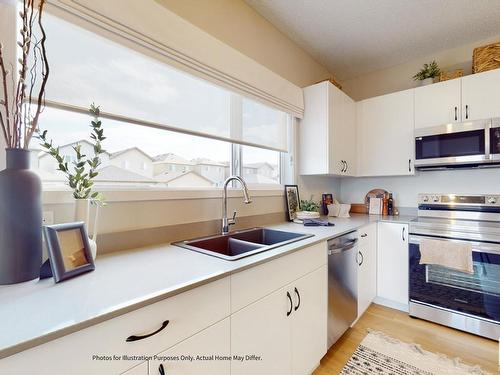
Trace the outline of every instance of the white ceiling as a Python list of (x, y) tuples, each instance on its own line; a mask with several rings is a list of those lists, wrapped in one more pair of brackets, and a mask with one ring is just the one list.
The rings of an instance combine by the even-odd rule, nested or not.
[(339, 78), (343, 80), (399, 64), (440, 51), (473, 42), (500, 34), (500, 0), (244, 0), (253, 8), (298, 44)]

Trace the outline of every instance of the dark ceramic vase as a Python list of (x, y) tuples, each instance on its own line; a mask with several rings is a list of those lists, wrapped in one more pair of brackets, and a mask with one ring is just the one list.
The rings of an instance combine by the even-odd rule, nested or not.
[(30, 151), (22, 149), (6, 149), (7, 168), (0, 172), (0, 285), (13, 284), (32, 280), (39, 277), (42, 258), (42, 219), (41, 182), (39, 177), (29, 169), (30, 165)]

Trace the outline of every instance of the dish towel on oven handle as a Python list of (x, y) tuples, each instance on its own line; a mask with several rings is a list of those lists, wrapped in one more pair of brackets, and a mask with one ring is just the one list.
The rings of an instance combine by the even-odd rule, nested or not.
[(468, 273), (473, 273), (472, 245), (468, 242), (461, 242), (446, 240), (422, 239), (419, 248), (421, 255), (420, 264), (431, 264), (438, 265)]

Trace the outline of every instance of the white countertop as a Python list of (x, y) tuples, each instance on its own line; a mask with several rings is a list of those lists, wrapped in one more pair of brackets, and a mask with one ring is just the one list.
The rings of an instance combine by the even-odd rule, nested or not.
[(9, 286), (0, 286), (0, 321), (2, 325), (0, 340), (0, 359), (5, 357), (82, 329), (217, 279), (311, 245), (357, 229), (371, 222), (380, 221), (408, 222), (415, 217), (408, 216), (393, 217), (383, 217), (363, 215), (354, 215), (350, 218), (329, 218), (336, 226), (324, 227), (305, 227), (299, 224), (287, 223), (271, 226), (272, 228), (301, 233), (315, 234), (314, 236), (300, 241), (235, 261), (229, 261), (166, 244), (108, 255), (97, 258), (95, 271), (77, 277), (57, 284), (52, 279), (48, 279)]

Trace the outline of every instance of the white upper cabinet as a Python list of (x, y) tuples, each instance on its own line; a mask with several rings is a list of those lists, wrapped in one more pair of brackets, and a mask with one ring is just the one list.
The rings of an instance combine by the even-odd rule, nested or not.
[(461, 79), (462, 83), (462, 121), (485, 119), (496, 117), (500, 117), (500, 96), (499, 92), (500, 86), (500, 69), (480, 73), (466, 76)]
[(439, 125), (448, 123), (461, 122), (461, 104), (460, 100), (461, 84), (461, 79), (454, 79), (421, 87), (415, 88), (415, 127), (416, 129)]
[(355, 120), (356, 112), (355, 102), (344, 93), (329, 82), (321, 82), (304, 89), (305, 113), (300, 125), (299, 141), (300, 147), (300, 174), (307, 175), (344, 175), (351, 176), (356, 175), (356, 124)]
[(414, 157), (414, 90), (406, 90), (357, 102), (358, 176), (367, 176), (414, 175), (413, 163)]

